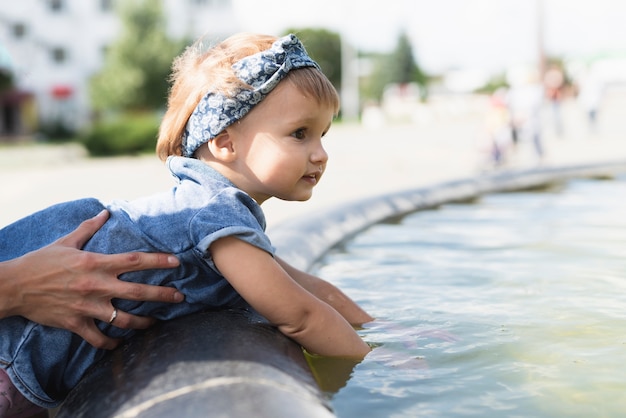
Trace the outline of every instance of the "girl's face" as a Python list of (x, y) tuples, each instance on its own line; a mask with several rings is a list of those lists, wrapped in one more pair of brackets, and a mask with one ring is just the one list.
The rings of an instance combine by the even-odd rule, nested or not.
[(271, 197), (292, 201), (306, 201), (311, 197), (313, 188), (320, 180), (328, 160), (328, 156), (322, 145), (322, 138), (329, 130), (334, 114), (334, 109), (321, 105), (315, 98), (305, 96), (291, 82), (283, 81), (259, 104), (255, 107), (238, 123), (231, 125), (230, 132), (236, 151), (236, 170), (242, 175), (235, 184), (246, 192), (260, 204)]

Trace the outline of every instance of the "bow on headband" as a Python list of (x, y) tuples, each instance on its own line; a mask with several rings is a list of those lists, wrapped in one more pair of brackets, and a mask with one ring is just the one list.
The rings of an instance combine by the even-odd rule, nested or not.
[(244, 117), (252, 108), (266, 97), (291, 70), (307, 67), (313, 67), (320, 70), (319, 65), (308, 56), (304, 47), (295, 35), (291, 34), (276, 40), (270, 48), (237, 61), (232, 67), (238, 78), (253, 88), (240, 90), (232, 97), (227, 97), (219, 93), (209, 92), (200, 101), (192, 113), (188, 121), (183, 135), (182, 148), (182, 155), (189, 158), (200, 146), (214, 138), (234, 122)]

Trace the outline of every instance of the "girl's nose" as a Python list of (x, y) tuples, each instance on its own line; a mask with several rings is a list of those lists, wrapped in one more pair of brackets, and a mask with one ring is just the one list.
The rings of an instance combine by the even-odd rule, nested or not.
[(326, 164), (328, 160), (328, 155), (321, 142), (321, 140), (311, 155), (311, 161), (315, 163), (322, 164)]

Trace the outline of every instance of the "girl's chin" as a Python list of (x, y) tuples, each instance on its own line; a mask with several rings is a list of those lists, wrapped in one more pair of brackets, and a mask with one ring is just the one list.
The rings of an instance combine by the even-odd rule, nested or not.
[(278, 199), (286, 201), (302, 202), (307, 201), (312, 197), (312, 193), (308, 193), (310, 194), (301, 194), (288, 196), (282, 197), (277, 197)]

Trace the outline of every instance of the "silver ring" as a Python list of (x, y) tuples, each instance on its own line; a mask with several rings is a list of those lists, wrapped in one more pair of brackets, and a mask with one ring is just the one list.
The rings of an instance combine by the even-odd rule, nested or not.
[(112, 324), (115, 319), (117, 318), (118, 312), (117, 308), (114, 308), (114, 309), (111, 315), (110, 319), (108, 323), (111, 324)]

